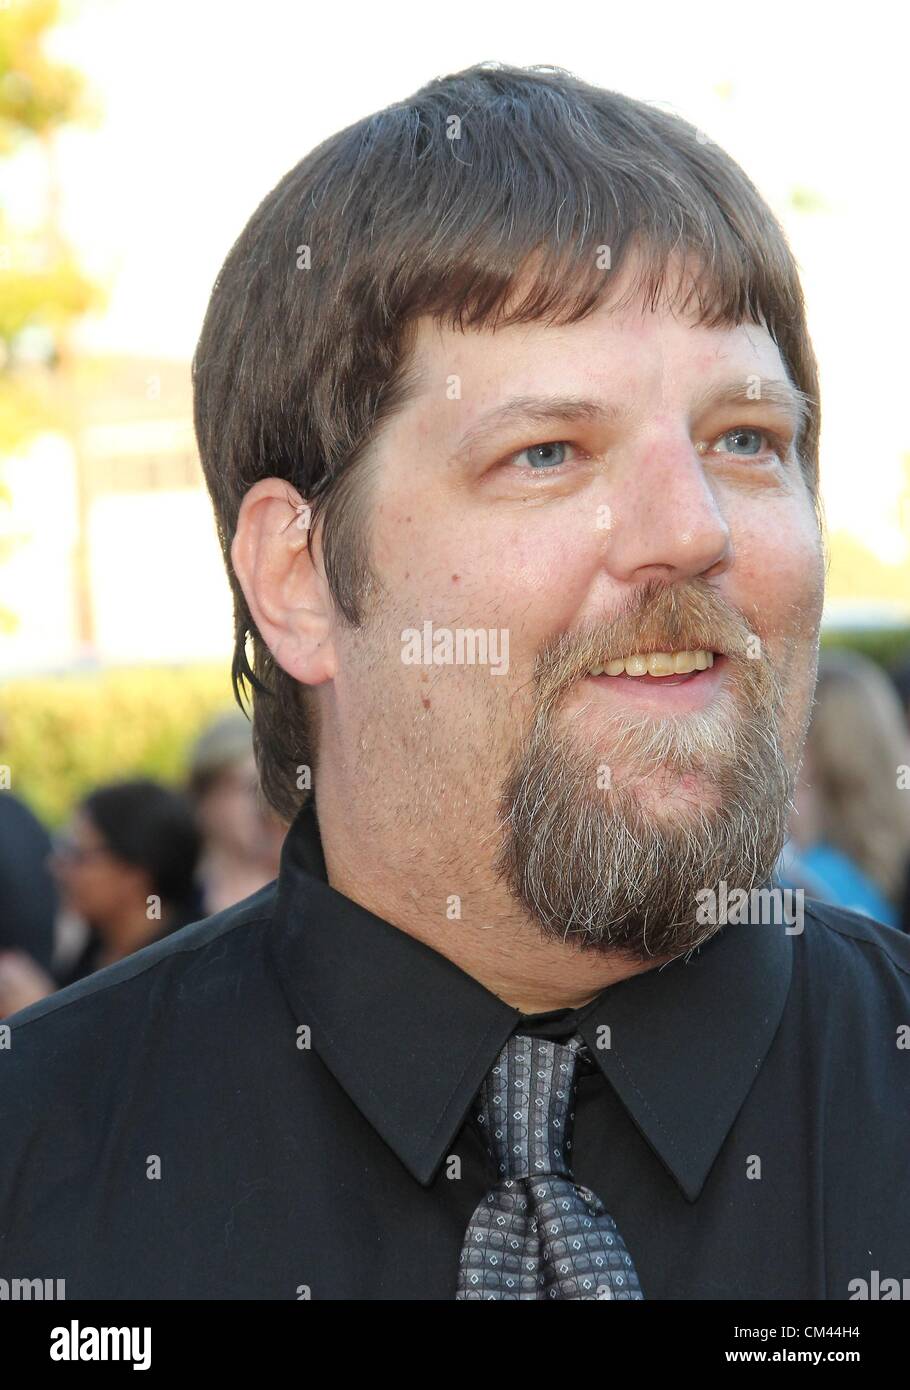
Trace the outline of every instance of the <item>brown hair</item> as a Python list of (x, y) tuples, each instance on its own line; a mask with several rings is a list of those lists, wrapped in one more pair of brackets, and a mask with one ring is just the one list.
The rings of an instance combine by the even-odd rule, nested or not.
[[(625, 301), (659, 302), (674, 253), (699, 267), (683, 307), (697, 294), (699, 322), (711, 326), (765, 323), (796, 386), (808, 397), (808, 417), (796, 449), (815, 496), (819, 422), (817, 372), (796, 265), (780, 225), (739, 166), (686, 120), (627, 96), (595, 87), (560, 69), (482, 64), (429, 83), (415, 95), (361, 120), (323, 142), (290, 171), (266, 197), (234, 244), (215, 283), (193, 363), (195, 428), (235, 602), (234, 696), (241, 705), (243, 680), (253, 688), (253, 743), (265, 795), (281, 817), (290, 821), (308, 794), (298, 788), (298, 765), (315, 766), (315, 736), (304, 689), (278, 666), (255, 627), (229, 557), (242, 498), (258, 479), (275, 475), (291, 482), (311, 506), (309, 538), (321, 518), (324, 570), (340, 615), (353, 626), (362, 621), (364, 599), (376, 589), (369, 561), (369, 512), (363, 465), (381, 424), (409, 398), (416, 319), (426, 314), (455, 328), (529, 322), (574, 323), (598, 306), (615, 276), (604, 274), (604, 247), (616, 273), (633, 246), (642, 248), (641, 269)], [(513, 291), (531, 269), (527, 293), (517, 301)]]

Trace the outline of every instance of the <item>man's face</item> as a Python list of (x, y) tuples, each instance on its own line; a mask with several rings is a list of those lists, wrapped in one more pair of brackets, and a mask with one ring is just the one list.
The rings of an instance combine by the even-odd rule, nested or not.
[[(339, 629), (334, 716), (346, 754), (357, 758), (375, 816), (394, 815), (402, 832), (456, 864), (471, 856), (481, 877), (487, 868), (545, 934), (595, 949), (676, 954), (712, 933), (695, 924), (696, 892), (726, 879), (729, 888), (766, 882), (784, 836), (790, 783), (802, 746), (814, 682), (824, 560), (811, 497), (792, 447), (796, 422), (772, 394), (788, 377), (775, 343), (760, 326), (706, 329), (664, 307), (616, 312), (607, 304), (579, 323), (558, 327), (541, 323), (460, 334), (420, 321), (415, 354), (422, 389), (381, 431), (371, 483), (371, 551), (379, 588), (362, 629)], [(534, 417), (527, 409), (486, 427), (484, 418), (514, 398), (584, 400), (593, 406)], [(706, 392), (723, 384), (752, 397), (743, 403), (703, 405)]]

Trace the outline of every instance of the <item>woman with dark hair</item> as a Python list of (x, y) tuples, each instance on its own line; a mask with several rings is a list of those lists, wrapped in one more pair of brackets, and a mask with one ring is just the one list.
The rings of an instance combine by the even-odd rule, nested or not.
[(66, 834), (57, 838), (50, 863), (66, 905), (85, 920), (92, 934), (81, 956), (58, 980), (61, 987), (127, 955), (202, 915), (195, 875), (201, 841), (191, 806), (183, 795), (149, 779), (136, 779), (103, 786), (88, 794), (77, 807)]
[(188, 798), (152, 780), (141, 778), (104, 785), (85, 796), (75, 809), (65, 833), (56, 835), (48, 864), (58, 884), (63, 906), (85, 922), (90, 934), (78, 958), (51, 977), (23, 952), (6, 953), (0, 973), (0, 1018), (118, 960), (204, 915), (195, 876), (201, 841)]

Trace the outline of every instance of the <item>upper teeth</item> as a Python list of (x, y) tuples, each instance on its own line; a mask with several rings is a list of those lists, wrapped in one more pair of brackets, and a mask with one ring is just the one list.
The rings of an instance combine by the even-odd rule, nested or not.
[(610, 661), (604, 666), (593, 666), (587, 674), (616, 676), (625, 673), (632, 676), (644, 675), (661, 676), (707, 669), (713, 665), (714, 653), (703, 650), (674, 652), (658, 652), (632, 655), (626, 658)]

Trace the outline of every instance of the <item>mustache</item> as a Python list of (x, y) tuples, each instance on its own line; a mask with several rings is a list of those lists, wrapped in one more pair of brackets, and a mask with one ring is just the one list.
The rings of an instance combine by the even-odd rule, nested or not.
[(697, 579), (671, 585), (657, 580), (648, 581), (624, 599), (618, 613), (608, 622), (600, 622), (556, 636), (538, 655), (536, 675), (542, 697), (557, 696), (592, 667), (637, 653), (702, 649), (724, 655), (732, 662), (755, 667), (755, 657), (761, 655), (761, 643), (744, 616), (725, 601), (707, 581)]

